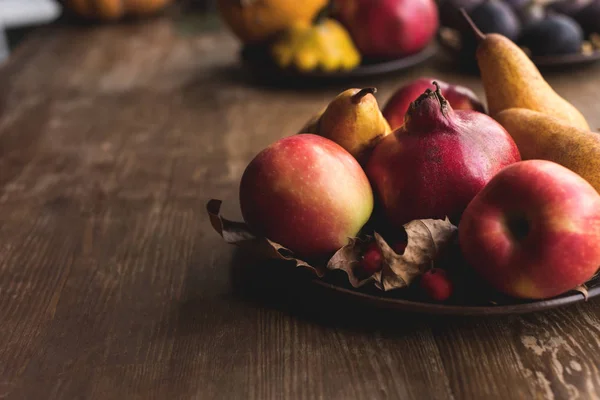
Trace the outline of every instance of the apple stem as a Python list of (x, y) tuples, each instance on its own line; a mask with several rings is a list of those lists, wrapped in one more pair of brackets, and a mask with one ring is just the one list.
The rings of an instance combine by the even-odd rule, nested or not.
[(352, 98), (352, 102), (356, 104), (359, 103), (362, 98), (368, 94), (373, 94), (377, 92), (377, 90), (374, 86), (369, 88), (364, 88), (360, 90), (351, 97)]
[(479, 43), (485, 40), (486, 36), (476, 25), (463, 7), (460, 10), (463, 16), (469, 25), (475, 35), (478, 42)]

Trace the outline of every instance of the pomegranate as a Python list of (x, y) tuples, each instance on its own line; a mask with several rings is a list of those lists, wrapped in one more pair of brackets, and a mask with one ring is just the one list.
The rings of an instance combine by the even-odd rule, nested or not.
[(387, 102), (382, 112), (393, 130), (399, 127), (404, 123), (404, 118), (412, 101), (415, 99), (428, 88), (434, 88), (431, 82), (436, 80), (451, 106), (456, 110), (472, 110), (484, 112), (484, 106), (474, 92), (465, 86), (454, 85), (438, 80), (426, 77), (422, 77), (407, 84), (399, 88)]
[(335, 0), (334, 4), (339, 18), (346, 26), (362, 55), (367, 57), (388, 58), (400, 57), (416, 53), (426, 47), (432, 40), (438, 28), (439, 24), (437, 5), (434, 0)]
[(433, 81), (436, 90), (427, 89), (411, 106), (405, 117), (405, 124), (383, 139), (375, 148), (366, 168), (367, 174), (374, 188), (383, 211), (390, 222), (397, 227), (416, 219), (439, 218), (449, 217), (453, 222), (457, 222), (467, 205), (492, 177), (504, 167), (520, 160), (520, 154), (512, 138), (502, 126), (485, 114), (469, 110), (454, 110), (443, 96), (439, 84)]

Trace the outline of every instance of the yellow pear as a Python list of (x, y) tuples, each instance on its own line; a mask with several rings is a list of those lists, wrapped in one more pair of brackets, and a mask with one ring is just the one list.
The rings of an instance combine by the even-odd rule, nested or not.
[(539, 112), (518, 108), (513, 108), (501, 112), (496, 115), (496, 119), (512, 136), (521, 154), (523, 160), (534, 159), (541, 159), (555, 162), (577, 173), (589, 182), (596, 190), (600, 193), (600, 134), (595, 133), (588, 130), (575, 127), (557, 118)]
[(478, 30), (470, 18), (464, 13), (467, 20), (470, 24), (479, 42), (476, 55), (485, 91), (490, 115), (494, 116), (501, 111), (511, 108), (523, 108), (544, 113), (558, 118), (576, 127), (583, 129), (590, 129), (584, 117), (574, 106), (558, 95), (544, 79), (538, 69), (528, 56), (513, 42), (506, 37), (498, 34), (484, 34)]
[(339, 94), (323, 111), (312, 118), (302, 129), (301, 133), (314, 133), (327, 138), (339, 144), (357, 159), (361, 164), (365, 162), (375, 144), (382, 138), (391, 132), (391, 128), (381, 112), (374, 94), (377, 90), (373, 88), (366, 88), (364, 89), (349, 89)]

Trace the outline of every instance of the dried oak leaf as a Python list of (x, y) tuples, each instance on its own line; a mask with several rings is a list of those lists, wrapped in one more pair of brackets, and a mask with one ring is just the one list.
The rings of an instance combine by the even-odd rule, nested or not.
[(356, 288), (360, 287), (373, 281), (374, 277), (371, 275), (363, 276), (358, 272), (360, 268), (360, 261), (368, 245), (372, 240), (371, 236), (364, 239), (358, 238), (351, 238), (348, 243), (337, 251), (329, 261), (327, 265), (327, 269), (332, 270), (341, 270), (345, 272), (351, 285)]
[[(409, 223), (404, 226), (408, 239), (406, 248), (403, 254), (397, 254), (379, 234), (375, 232), (374, 237), (356, 238), (350, 239), (349, 243), (336, 252), (327, 265), (328, 270), (342, 270), (347, 274), (349, 282), (355, 288), (363, 286), (368, 283), (374, 282), (379, 289), (386, 291), (409, 286), (413, 280), (428, 270), (441, 251), (454, 239), (457, 228), (447, 220), (416, 220)], [(360, 262), (367, 247), (374, 240), (383, 254), (383, 263), (381, 271), (369, 276), (361, 274)]]
[(297, 267), (304, 267), (312, 270), (321, 278), (325, 272), (325, 268), (311, 265), (305, 261), (294, 257), (292, 251), (266, 238), (257, 236), (252, 233), (247, 224), (229, 220), (221, 216), (220, 211), (222, 200), (211, 199), (206, 206), (211, 224), (217, 233), (219, 233), (227, 243), (235, 245), (245, 250), (253, 252), (261, 257), (286, 261), (292, 263)]
[(406, 247), (402, 255), (396, 254), (379, 234), (375, 233), (375, 238), (382, 252), (384, 260), (382, 270), (374, 275), (376, 287), (384, 291), (392, 290), (409, 286), (413, 280), (431, 268), (437, 257), (453, 239), (457, 232), (457, 227), (451, 224), (448, 219), (440, 220), (427, 219), (425, 220), (414, 220), (403, 226), (408, 237)]

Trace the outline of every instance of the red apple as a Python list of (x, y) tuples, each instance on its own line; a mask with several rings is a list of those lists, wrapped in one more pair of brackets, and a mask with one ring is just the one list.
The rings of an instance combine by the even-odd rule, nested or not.
[(465, 258), (478, 274), (499, 291), (518, 298), (539, 299), (554, 297), (570, 290), (584, 283), (594, 275), (600, 265), (600, 196), (590, 184), (577, 174), (553, 162), (538, 160), (530, 160), (508, 166), (495, 176), (483, 190), (475, 197), (466, 210), (459, 225), (459, 242)]
[(485, 112), (484, 106), (474, 92), (467, 87), (456, 85), (452, 85), (434, 78), (422, 77), (407, 84), (399, 88), (388, 101), (383, 109), (383, 114), (389, 123), (393, 131), (403, 125), (405, 116), (412, 101), (414, 101), (427, 89), (435, 90), (436, 89), (432, 82), (437, 81), (444, 96), (454, 110), (472, 110), (480, 112)]
[(299, 134), (279, 140), (258, 154), (245, 169), (240, 186), (240, 203), (244, 219), (254, 231), (288, 248), (301, 257), (311, 258), (328, 256), (346, 244), (349, 238), (355, 236), (370, 217), (373, 207), (373, 195), (368, 179), (356, 159), (340, 146), (329, 139), (310, 134)]
[(363, 56), (390, 58), (401, 57), (419, 52), (431, 42), (439, 26), (437, 5), (434, 0), (335, 0), (335, 5), (338, 10), (338, 17), (348, 29), (358, 48)]

